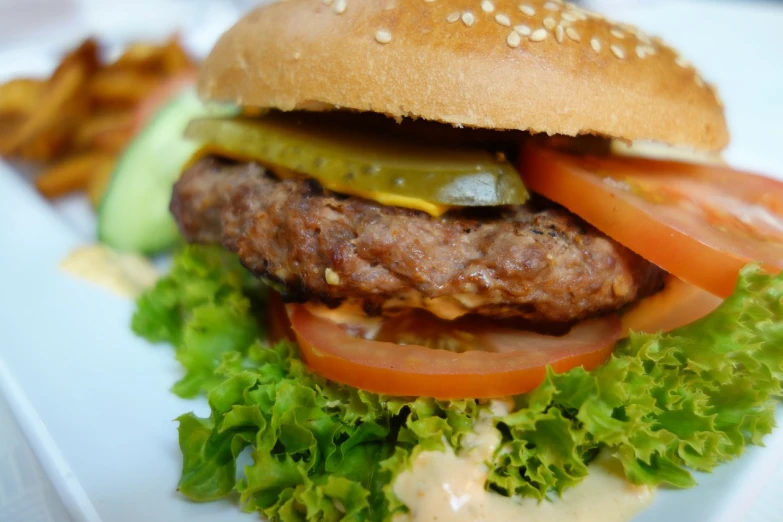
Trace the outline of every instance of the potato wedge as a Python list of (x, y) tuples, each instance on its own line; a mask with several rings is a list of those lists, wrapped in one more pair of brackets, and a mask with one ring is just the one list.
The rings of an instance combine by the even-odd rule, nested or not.
[(163, 47), (163, 69), (167, 76), (178, 74), (187, 70), (194, 70), (198, 67), (181, 45), (177, 36), (175, 36)]
[(112, 159), (103, 162), (97, 166), (90, 178), (87, 185), (87, 193), (88, 199), (92, 207), (97, 210), (100, 205), (110, 181), (116, 162), (116, 160)]
[(91, 177), (109, 162), (113, 161), (113, 156), (102, 153), (88, 153), (71, 157), (48, 168), (35, 179), (35, 185), (42, 194), (48, 198), (55, 198), (76, 190), (81, 190), (86, 187)]
[(64, 59), (42, 92), (40, 101), (8, 142), (2, 144), (0, 155), (12, 155), (21, 149), (38, 135), (49, 129), (62, 127), (63, 115), (70, 115), (79, 104), (74, 102), (97, 64), (97, 46), (94, 41), (88, 40)]
[(90, 79), (87, 89), (89, 95), (96, 104), (106, 106), (132, 106), (144, 99), (161, 81), (159, 75), (139, 70), (110, 68), (100, 71)]
[(40, 99), (43, 92), (46, 87), (46, 82), (42, 80), (23, 78), (19, 78), (0, 85), (0, 117), (6, 117), (9, 115), (23, 115), (32, 112)]
[(195, 68), (195, 64), (181, 45), (178, 36), (174, 35), (165, 44), (157, 45), (146, 43), (136, 43), (130, 44), (115, 62), (107, 66), (107, 69), (119, 69), (149, 72), (164, 76), (175, 74), (185, 69)]
[(46, 197), (53, 198), (75, 190), (86, 190), (91, 203), (96, 209), (102, 198), (116, 160), (138, 131), (142, 106), (153, 107), (148, 100), (151, 94), (187, 71), (195, 71), (196, 65), (181, 45), (178, 35), (162, 43), (135, 43), (127, 46), (119, 58), (111, 63), (101, 62), (98, 43), (92, 39), (86, 40), (66, 55), (48, 79), (19, 78), (0, 85), (0, 157), (22, 159), (39, 164), (43, 170), (35, 181), (37, 187)]
[[(97, 148), (101, 150), (106, 150), (102, 144), (107, 142), (107, 137), (118, 135), (126, 137), (132, 132), (134, 124), (134, 112), (125, 110), (127, 111), (97, 112), (90, 116), (79, 124), (75, 134), (73, 144), (79, 150)], [(108, 141), (114, 141), (110, 137)]]

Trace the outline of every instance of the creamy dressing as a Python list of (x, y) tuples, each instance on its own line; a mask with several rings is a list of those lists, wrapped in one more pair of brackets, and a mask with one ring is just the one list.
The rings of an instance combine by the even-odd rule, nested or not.
[(134, 298), (144, 290), (154, 285), (158, 277), (158, 272), (149, 260), (139, 255), (118, 253), (104, 245), (96, 244), (78, 248), (69, 253), (61, 262), (60, 268), (70, 274), (102, 287), (121, 296)]
[[(454, 320), (469, 313), (474, 309), (484, 305), (503, 304), (484, 296), (476, 294), (456, 294), (432, 298), (422, 296), (419, 292), (412, 290), (396, 295), (383, 303), (384, 312), (389, 316), (412, 308), (420, 308), (428, 311), (437, 317), (447, 320)], [(382, 321), (381, 317), (368, 317), (363, 309), (361, 300), (348, 299), (335, 308), (330, 308), (325, 305), (313, 302), (305, 304), (312, 314), (329, 319), (340, 324), (361, 324), (369, 333), (365, 337), (370, 338), (380, 329)], [(329, 276), (329, 278), (337, 277), (339, 282), (339, 276)]]
[(491, 458), (500, 443), (500, 433), (493, 427), (493, 418), (507, 414), (510, 406), (504, 402), (492, 401), (489, 412), (482, 412), (472, 434), (463, 439), (463, 449), (458, 455), (450, 448), (443, 452), (429, 451), (420, 453), (414, 460), (410, 469), (403, 472), (396, 479), (393, 487), (396, 495), (408, 508), (410, 512), (396, 516), (394, 522), (430, 522), (434, 521), (465, 522), (549, 522), (560, 521), (583, 522), (626, 522), (651, 503), (655, 491), (649, 487), (632, 485), (625, 479), (619, 461), (608, 455), (602, 455), (590, 465), (590, 473), (580, 484), (565, 491), (561, 497), (550, 502), (526, 498), (519, 501), (484, 489), (489, 471), (484, 463)]
[(365, 314), (359, 301), (348, 301), (335, 308), (330, 308), (322, 303), (314, 302), (309, 302), (304, 305), (313, 315), (327, 319), (332, 322), (342, 326), (348, 328), (351, 335), (367, 339), (374, 339), (381, 328), (383, 324), (383, 317), (369, 317)]

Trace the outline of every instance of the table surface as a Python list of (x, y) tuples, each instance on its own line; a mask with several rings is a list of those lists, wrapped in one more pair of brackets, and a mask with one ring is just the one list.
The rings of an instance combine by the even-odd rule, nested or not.
[[(778, 56), (783, 48), (783, 6), (772, 3), (687, 1), (671, 2), (607, 0), (588, 2), (613, 18), (634, 23), (672, 43), (701, 70), (707, 79), (718, 84), (723, 98), (727, 101), (727, 117), (734, 139), (726, 154), (729, 161), (742, 167), (783, 176), (783, 60)], [(173, 30), (182, 28), (186, 43), (195, 53), (206, 53), (217, 36), (232, 23), (248, 2), (197, 0), (146, 0), (105, 2), (101, 0), (0, 0), (0, 81), (16, 73), (45, 74), (57, 55), (87, 34), (109, 35), (117, 44), (136, 39), (162, 39)], [(0, 393), (0, 521), (69, 522), (70, 518), (25, 440), (5, 398)], [(774, 521), (783, 519), (783, 470), (779, 470), (759, 496), (746, 522)], [(93, 231), (83, 219), (74, 218), (71, 206), (66, 202), (59, 207), (64, 216), (89, 240)]]

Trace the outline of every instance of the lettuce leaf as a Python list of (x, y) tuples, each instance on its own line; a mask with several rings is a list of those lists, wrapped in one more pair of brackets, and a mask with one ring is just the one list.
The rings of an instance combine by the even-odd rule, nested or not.
[[(255, 319), (260, 292), (233, 258), (218, 249), (191, 247), (176, 257), (171, 274), (140, 299), (133, 329), (151, 340), (172, 342), (193, 384), (177, 388), (192, 394), (207, 390), (211, 416), (203, 420), (189, 413), (178, 418), (183, 467), (179, 490), (191, 499), (205, 501), (238, 494), (245, 509), (259, 511), (272, 520), (383, 521), (406, 509), (392, 492), (393, 478), (421, 451), (443, 448), (446, 443), (457, 449), (485, 406), (474, 400), (438, 401), (427, 398), (384, 397), (330, 382), (308, 371), (290, 342), (267, 348), (260, 341)], [(487, 487), (501, 494), (546, 498), (582, 481), (597, 451), (608, 451), (621, 461), (629, 480), (641, 484), (689, 487), (696, 484), (690, 470), (707, 471), (742, 454), (748, 444), (758, 444), (774, 425), (774, 406), (783, 393), (783, 276), (768, 276), (752, 265), (741, 272), (735, 293), (707, 318), (668, 334), (634, 335), (619, 344), (609, 362), (591, 373), (579, 368), (563, 374), (548, 373), (544, 383), (532, 393), (515, 397), (516, 411), (495, 421), (502, 435), (501, 449), (493, 455)], [(247, 451), (252, 462), (245, 467), (236, 464)]]
[[(212, 413), (210, 419), (199, 419), (190, 413), (179, 417), (180, 445), (184, 458), (179, 490), (193, 500), (211, 500), (238, 491), (242, 504), (274, 520), (385, 520), (391, 512), (403, 508), (387, 486), (411, 452), (426, 449), (443, 449), (444, 440), (457, 447), (462, 436), (472, 430), (472, 420), (479, 409), (475, 401), (441, 402), (424, 398), (401, 400), (387, 398), (329, 382), (307, 370), (290, 342), (269, 348), (257, 343), (249, 349), (248, 358), (256, 369), (247, 369), (248, 364), (238, 365), (235, 357), (229, 356), (219, 372), (227, 378), (209, 393), (208, 398)], [(253, 463), (240, 472), (241, 478), (236, 481), (238, 455), (249, 446)]]
[(176, 356), (186, 373), (173, 387), (172, 391), (181, 397), (190, 398), (209, 391), (224, 379), (214, 373), (226, 353), (245, 353), (250, 345), (262, 334), (256, 312), (262, 308), (264, 296), (262, 285), (242, 268), (236, 256), (217, 246), (188, 246), (176, 258), (168, 275), (158, 281), (154, 287), (139, 298), (132, 322), (132, 331), (152, 342), (167, 342), (176, 348)]

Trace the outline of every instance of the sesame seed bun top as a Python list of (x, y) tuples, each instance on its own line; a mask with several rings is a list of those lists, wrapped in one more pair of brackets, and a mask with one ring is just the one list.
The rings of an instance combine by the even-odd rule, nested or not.
[(382, 113), (396, 118), (415, 117), (458, 125), (570, 135), (594, 134), (627, 140), (649, 140), (706, 150), (719, 150), (729, 142), (722, 106), (713, 88), (671, 48), (631, 26), (611, 22), (575, 6), (552, 0), (290, 0), (257, 8), (223, 35), (203, 65), (199, 82), (199, 93), (206, 99), (234, 102), (246, 107), (321, 110), (340, 108)]

